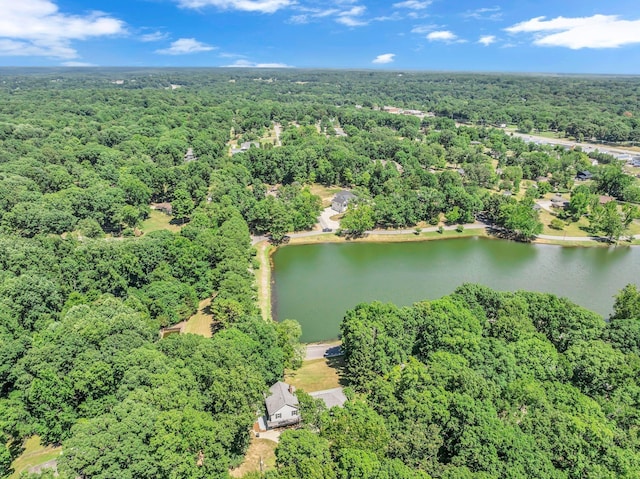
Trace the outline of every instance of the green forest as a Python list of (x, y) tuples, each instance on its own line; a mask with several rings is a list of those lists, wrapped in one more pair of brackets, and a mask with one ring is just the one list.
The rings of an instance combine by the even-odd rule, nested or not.
[[(300, 363), (299, 326), (293, 321), (274, 322), (259, 313), (255, 275), (260, 266), (251, 238), (264, 236), (277, 246), (292, 232), (312, 229), (323, 205), (313, 187), (348, 188), (356, 195), (337, 232), (357, 237), (374, 228), (399, 228), (486, 221), (495, 235), (531, 242), (544, 228), (534, 200), (556, 192), (569, 199), (557, 216), (561, 228), (577, 225), (615, 244), (629, 240), (639, 217), (640, 185), (635, 171), (611, 155), (526, 142), (499, 125), (513, 125), (521, 132), (551, 132), (567, 137), (629, 145), (640, 140), (640, 80), (632, 78), (403, 73), (391, 72), (116, 69), (2, 69), (0, 80), (0, 477), (9, 476), (27, 438), (37, 435), (45, 445), (63, 446), (57, 467), (61, 478), (223, 478), (244, 460), (250, 430), (270, 385)], [(283, 433), (269, 478), (637, 477), (640, 466), (639, 414), (640, 294), (633, 284), (619, 293), (610, 322), (563, 299), (534, 292), (501, 293), (466, 284), (448, 297), (403, 308), (376, 302), (346, 312), (342, 333), (350, 401), (329, 411), (301, 391), (303, 428)], [(202, 300), (211, 300), (211, 337), (177, 333), (160, 339), (159, 329), (191, 318)], [(171, 212), (156, 229), (148, 226), (153, 214), (170, 202)], [(390, 113), (385, 106), (421, 111), (423, 115)], [(587, 170), (592, 179), (578, 182), (576, 175)], [(251, 147), (231, 155), (243, 142)]]

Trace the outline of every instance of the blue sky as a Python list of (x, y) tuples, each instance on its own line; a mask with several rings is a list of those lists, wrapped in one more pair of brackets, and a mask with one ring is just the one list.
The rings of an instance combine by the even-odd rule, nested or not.
[(640, 74), (640, 8), (637, 0), (405, 0), (387, 2), (364, 0), (0, 0), (0, 66), (218, 66), (440, 70)]

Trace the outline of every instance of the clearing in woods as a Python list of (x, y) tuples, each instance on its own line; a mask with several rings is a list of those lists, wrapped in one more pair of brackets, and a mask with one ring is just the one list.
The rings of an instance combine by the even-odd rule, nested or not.
[(58, 458), (62, 451), (62, 447), (44, 446), (40, 443), (40, 437), (36, 435), (31, 437), (25, 441), (23, 453), (12, 462), (13, 473), (8, 479), (17, 479), (23, 473), (34, 467)]
[(199, 334), (205, 337), (212, 337), (212, 330), (211, 328), (213, 317), (210, 310), (211, 298), (207, 298), (199, 303), (198, 311), (188, 320), (184, 328), (183, 333)]
[(277, 443), (268, 439), (257, 438), (252, 435), (250, 445), (245, 456), (244, 462), (237, 468), (230, 471), (230, 475), (235, 478), (239, 478), (250, 472), (260, 472), (260, 462), (262, 459), (262, 472), (275, 468), (275, 452)]

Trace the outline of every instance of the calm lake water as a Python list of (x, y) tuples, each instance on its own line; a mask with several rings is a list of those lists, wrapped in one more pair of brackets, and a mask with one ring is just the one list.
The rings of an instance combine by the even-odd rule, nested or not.
[(278, 249), (273, 256), (273, 313), (277, 320), (294, 319), (300, 322), (303, 332), (302, 341), (309, 342), (338, 338), (340, 323), (345, 312), (359, 303), (377, 300), (404, 305), (427, 299), (435, 299), (448, 294), (464, 282), (480, 283), (498, 290), (514, 290), (523, 289), (558, 294), (607, 317), (612, 310), (613, 296), (628, 283), (640, 284), (640, 248), (623, 247), (613, 248), (572, 248), (547, 245), (534, 245), (480, 238), (400, 243), (377, 243), (323, 244), (288, 246)]

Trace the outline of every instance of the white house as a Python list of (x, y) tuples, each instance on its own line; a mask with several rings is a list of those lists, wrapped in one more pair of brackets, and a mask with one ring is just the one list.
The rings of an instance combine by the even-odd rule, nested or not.
[(299, 404), (297, 397), (293, 393), (293, 387), (283, 382), (279, 381), (270, 387), (270, 395), (265, 398), (267, 413), (267, 427), (271, 429), (295, 424), (300, 423)]
[(355, 195), (349, 191), (344, 190), (335, 195), (332, 201), (331, 208), (335, 211), (339, 213), (343, 213), (347, 208), (348, 204), (355, 198)]

